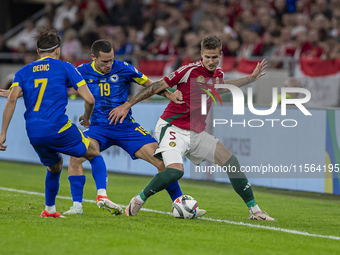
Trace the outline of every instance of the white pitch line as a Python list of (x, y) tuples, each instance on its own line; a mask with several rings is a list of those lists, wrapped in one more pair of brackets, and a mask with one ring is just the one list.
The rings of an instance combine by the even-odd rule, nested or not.
[[(238, 222), (226, 220), (216, 219), (203, 217), (199, 219), (202, 220), (217, 222), (235, 225), (251, 227), (283, 232), (300, 235), (314, 237), (330, 239), (336, 240), (340, 240), (340, 237), (336, 236), (329, 236), (316, 234), (312, 234), (307, 232), (300, 231), (267, 226), (259, 225), (255, 225), (247, 223), (242, 222)], [(24, 190), (11, 189), (11, 188), (0, 187), (0, 190), (15, 192), (20, 193), (28, 194), (32, 195), (45, 196), (45, 194), (43, 193), (26, 191)], [(172, 213), (170, 212), (166, 212), (150, 209), (144, 208), (140, 209), (143, 211), (156, 213), (163, 214), (172, 215)], [(72, 197), (58, 196), (56, 197), (62, 199), (72, 200)], [(86, 202), (95, 203), (97, 202), (94, 200), (85, 200)], [(124, 205), (120, 205), (120, 206), (125, 208), (128, 206)]]

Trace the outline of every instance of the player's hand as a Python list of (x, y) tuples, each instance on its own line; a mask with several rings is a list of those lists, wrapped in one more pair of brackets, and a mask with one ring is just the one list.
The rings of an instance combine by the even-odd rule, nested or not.
[(9, 95), (11, 91), (9, 90), (0, 89), (0, 96), (3, 97), (8, 98)]
[(181, 91), (177, 90), (173, 93), (171, 93), (168, 99), (172, 101), (177, 104), (181, 104), (186, 103), (183, 100), (183, 96)]
[(124, 104), (117, 107), (110, 111), (108, 120), (109, 119), (110, 120), (109, 124), (112, 124), (114, 121), (114, 125), (116, 125), (120, 119), (120, 123), (122, 123), (126, 117), (131, 107), (131, 105), (127, 102), (124, 103)]
[(265, 72), (263, 73), (262, 74), (263, 70), (267, 67), (267, 62), (264, 58), (261, 62), (258, 62), (256, 67), (251, 75), (251, 78), (255, 79), (253, 80), (255, 81), (262, 76), (266, 74)]
[(79, 120), (80, 124), (86, 128), (87, 128), (89, 127), (91, 123), (90, 119), (85, 118), (84, 115), (81, 115), (79, 118)]
[(6, 135), (0, 135), (0, 151), (5, 151), (7, 147), (8, 146), (3, 144), (6, 142)]

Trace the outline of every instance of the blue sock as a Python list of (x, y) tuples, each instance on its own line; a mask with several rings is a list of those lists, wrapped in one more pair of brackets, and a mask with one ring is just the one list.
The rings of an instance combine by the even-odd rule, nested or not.
[(167, 186), (166, 190), (170, 196), (173, 202), (176, 198), (177, 198), (183, 195), (183, 194), (180, 187), (178, 183), (178, 181), (176, 181), (172, 183)]
[(47, 172), (45, 182), (45, 202), (46, 206), (51, 206), (55, 205), (55, 200), (58, 193), (59, 187), (59, 180), (61, 172), (62, 171), (56, 172), (51, 172), (47, 170)]
[(106, 166), (102, 156), (100, 155), (98, 155), (90, 160), (90, 162), (92, 170), (92, 174), (96, 184), (97, 190), (100, 189), (106, 189), (107, 183), (107, 175)]
[(73, 202), (80, 202), (81, 204), (83, 197), (83, 190), (86, 180), (86, 179), (85, 175), (79, 175), (75, 176), (70, 176), (68, 177), (70, 184), (70, 186), (72, 197)]

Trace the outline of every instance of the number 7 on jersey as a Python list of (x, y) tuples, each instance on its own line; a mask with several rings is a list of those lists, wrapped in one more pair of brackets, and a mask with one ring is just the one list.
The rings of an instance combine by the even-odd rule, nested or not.
[(41, 86), (38, 97), (37, 101), (34, 108), (34, 111), (39, 111), (39, 110), (43, 96), (48, 80), (47, 78), (42, 78), (44, 79), (35, 79), (34, 82), (35, 88), (39, 87), (40, 83), (41, 85)]

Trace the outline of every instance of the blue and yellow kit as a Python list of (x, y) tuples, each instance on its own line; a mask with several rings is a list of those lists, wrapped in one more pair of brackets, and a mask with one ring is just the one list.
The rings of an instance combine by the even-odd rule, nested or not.
[(68, 63), (49, 57), (45, 57), (31, 63), (19, 70), (16, 74), (11, 88), (18, 86), (22, 89), (26, 110), (24, 115), (26, 122), (26, 130), (31, 143), (38, 154), (43, 164), (49, 166), (57, 164), (60, 160), (59, 152), (78, 157), (85, 154), (89, 144), (89, 140), (85, 138), (75, 125), (71, 123), (68, 117), (65, 113), (68, 100), (67, 87), (70, 83), (76, 90), (82, 86), (87, 84), (75, 67)]
[[(85, 80), (96, 101), (93, 113), (91, 117), (91, 124), (108, 124), (109, 122), (108, 117), (111, 110), (127, 101), (128, 97), (130, 82), (136, 82), (142, 85), (149, 79), (134, 67), (126, 62), (115, 60), (113, 60), (111, 72), (107, 74), (100, 72), (96, 70), (94, 61), (86, 64), (82, 64), (77, 68)], [(130, 121), (131, 111), (130, 111), (125, 121)]]
[(26, 108), (26, 111), (24, 115), (26, 122), (26, 128), (29, 137), (42, 137), (52, 135), (57, 133), (68, 123), (69, 119), (65, 113), (68, 100), (67, 87), (70, 83), (76, 90), (81, 86), (86, 85), (86, 83), (75, 67), (66, 62), (47, 57), (33, 62), (20, 69), (15, 75), (12, 86), (20, 86), (23, 91), (23, 95)]
[(142, 85), (149, 79), (131, 65), (123, 61), (113, 60), (111, 72), (106, 74), (100, 72), (96, 69), (94, 61), (86, 64), (82, 64), (77, 68), (85, 80), (91, 92), (95, 98), (95, 105), (93, 113), (91, 117), (91, 124), (88, 130), (84, 130), (84, 135), (96, 139), (100, 146), (100, 150), (102, 151), (113, 145), (118, 145), (128, 152), (133, 159), (137, 159), (133, 154), (140, 148), (146, 144), (151, 143), (156, 141), (143, 127), (134, 121), (131, 110), (122, 124), (110, 125), (108, 119), (110, 111), (116, 107), (126, 102), (128, 98), (129, 88), (130, 82), (136, 82)]

